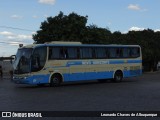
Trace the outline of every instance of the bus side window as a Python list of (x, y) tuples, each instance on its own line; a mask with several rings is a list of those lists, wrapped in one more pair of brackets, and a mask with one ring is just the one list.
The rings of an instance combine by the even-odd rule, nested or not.
[(67, 53), (65, 54), (67, 54), (69, 59), (77, 59), (78, 57), (78, 52), (76, 47), (68, 47), (67, 49)]
[(60, 59), (60, 48), (58, 47), (50, 47), (49, 50), (49, 58), (48, 56), (49, 60), (57, 59)]
[(81, 57), (80, 52), (80, 48), (77, 48), (77, 58), (80, 59)]
[(122, 51), (122, 57), (125, 58), (129, 58), (130, 56), (130, 52), (129, 48), (123, 48)]
[(60, 48), (59, 55), (59, 59), (64, 59), (65, 58), (64, 53), (64, 52), (63, 48)]
[(122, 53), (123, 55), (122, 48), (119, 48), (120, 58), (124, 57), (123, 56)]
[(131, 57), (139, 57), (140, 55), (139, 48), (137, 47), (133, 47), (135, 48), (131, 48)]
[(106, 58), (109, 58), (110, 57), (109, 50), (108, 48), (105, 50)]
[(49, 48), (49, 54), (48, 58), (49, 60), (52, 59), (52, 53), (53, 55), (52, 50), (52, 48)]
[(98, 57), (96, 55), (96, 50), (93, 46), (92, 51), (92, 57), (93, 59)]
[(111, 58), (111, 50), (110, 49), (112, 48), (107, 48), (108, 59), (109, 58)]
[(117, 56), (117, 52), (115, 47), (111, 48), (109, 48), (109, 54), (110, 56), (108, 57), (112, 58), (116, 58)]
[(65, 48), (63, 48), (64, 53), (63, 51), (63, 53), (64, 59), (68, 59), (68, 50)]
[(116, 58), (121, 58), (122, 54), (121, 56), (122, 52), (121, 54), (121, 49), (120, 48), (116, 48)]
[(49, 48), (49, 59), (68, 59), (69, 57), (69, 52), (67, 48), (61, 47), (53, 47)]
[(92, 49), (88, 47), (82, 47), (81, 50), (81, 58), (84, 59), (91, 59), (92, 57)]
[(106, 49), (102, 47), (98, 47), (100, 48), (96, 48), (96, 58), (103, 59), (101, 58), (106, 58)]
[(132, 49), (130, 48), (128, 48), (129, 53), (129, 57), (132, 57)]
[(137, 48), (137, 57), (140, 57), (140, 48)]

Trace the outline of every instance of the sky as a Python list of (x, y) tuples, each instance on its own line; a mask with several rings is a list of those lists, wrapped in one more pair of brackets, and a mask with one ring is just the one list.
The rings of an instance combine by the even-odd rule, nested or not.
[(28, 45), (29, 44), (33, 44), (32, 34), (35, 34), (37, 30), (39, 30), (41, 23), (45, 21), (47, 17), (54, 16), (58, 15), (61, 10), (65, 15), (71, 14), (69, 13), (74, 12), (85, 17), (87, 14), (88, 18), (87, 25), (96, 24), (98, 27), (107, 28), (112, 32), (119, 31), (123, 33), (127, 33), (129, 31), (133, 30), (137, 31), (147, 29), (151, 29), (155, 31), (160, 31), (160, 14), (159, 16), (160, 8), (160, 0), (0, 0), (0, 57), (7, 57), (11, 55), (15, 55), (20, 44)]

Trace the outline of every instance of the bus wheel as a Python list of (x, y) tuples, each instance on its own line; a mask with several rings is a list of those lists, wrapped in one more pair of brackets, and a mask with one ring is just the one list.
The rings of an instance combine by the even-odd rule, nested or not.
[(123, 78), (123, 74), (122, 71), (116, 71), (114, 75), (114, 77), (113, 81), (116, 82), (121, 82)]
[(61, 76), (57, 74), (56, 74), (51, 77), (50, 86), (52, 87), (56, 87), (60, 85), (61, 81)]

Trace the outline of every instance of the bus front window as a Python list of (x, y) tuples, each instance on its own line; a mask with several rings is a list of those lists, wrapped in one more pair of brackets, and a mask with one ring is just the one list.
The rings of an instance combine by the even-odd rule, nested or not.
[(31, 65), (31, 70), (32, 72), (36, 72), (42, 69), (44, 66), (46, 62), (47, 50), (47, 48), (45, 47), (38, 47), (40, 48), (35, 48), (35, 49), (32, 56)]
[(30, 48), (21, 48), (23, 49), (18, 49), (15, 59), (14, 64), (13, 62), (14, 74), (20, 74), (29, 73), (30, 71), (30, 58), (32, 53), (32, 49)]

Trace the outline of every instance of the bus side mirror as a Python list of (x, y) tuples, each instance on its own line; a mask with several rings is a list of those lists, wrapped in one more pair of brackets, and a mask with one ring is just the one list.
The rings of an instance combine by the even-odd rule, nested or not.
[[(12, 64), (15, 59), (16, 55), (11, 55), (10, 59), (11, 57), (10, 62)], [(13, 60), (13, 61), (12, 62), (12, 60)]]

